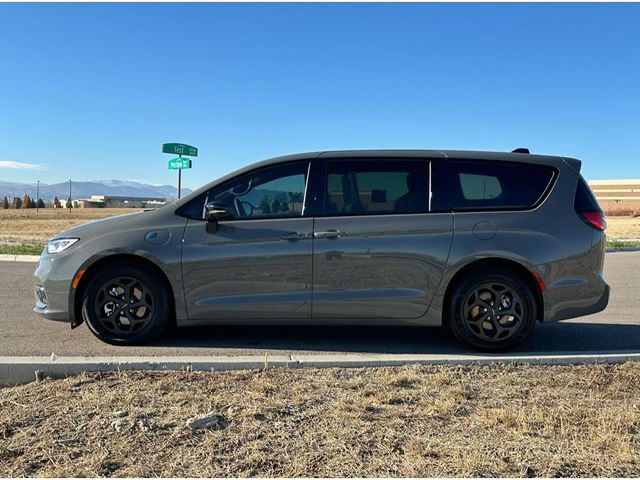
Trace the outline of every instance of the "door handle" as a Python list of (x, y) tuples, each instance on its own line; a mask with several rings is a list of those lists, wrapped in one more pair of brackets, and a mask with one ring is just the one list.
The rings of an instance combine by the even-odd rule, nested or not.
[(309, 233), (290, 232), (280, 237), (283, 240), (293, 241), (306, 239), (311, 238), (311, 234)]
[(314, 238), (336, 238), (341, 237), (347, 235), (347, 232), (345, 232), (337, 230), (330, 230), (326, 231), (314, 232)]

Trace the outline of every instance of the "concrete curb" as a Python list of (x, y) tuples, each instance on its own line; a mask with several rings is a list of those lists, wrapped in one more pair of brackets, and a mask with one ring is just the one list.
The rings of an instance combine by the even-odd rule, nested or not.
[(40, 257), (37, 255), (22, 255), (4, 254), (0, 254), (0, 261), (19, 262), (38, 262)]
[(597, 364), (612, 364), (630, 361), (640, 361), (640, 352), (615, 353), (601, 352), (591, 353), (536, 354), (516, 355), (512, 354), (490, 355), (403, 354), (290, 355), (258, 356), (181, 357), (177, 356), (141, 357), (130, 356), (114, 357), (57, 357), (53, 355), (49, 357), (0, 357), (0, 386), (7, 386), (28, 383), (39, 377), (63, 378), (83, 372), (144, 370), (149, 371), (216, 371), (258, 369), (277, 367), (300, 368), (323, 368), (340, 367), (344, 368), (400, 366), (410, 364), (433, 365), (481, 365), (504, 364), (557, 365)]

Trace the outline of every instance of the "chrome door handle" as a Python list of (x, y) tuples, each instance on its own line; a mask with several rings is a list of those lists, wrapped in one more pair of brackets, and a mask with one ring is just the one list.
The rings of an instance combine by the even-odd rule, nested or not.
[(314, 232), (314, 238), (336, 238), (341, 237), (347, 235), (347, 232), (345, 232), (337, 230), (330, 230), (326, 231)]
[(290, 232), (280, 237), (283, 240), (293, 241), (306, 239), (311, 238), (311, 234), (309, 233)]

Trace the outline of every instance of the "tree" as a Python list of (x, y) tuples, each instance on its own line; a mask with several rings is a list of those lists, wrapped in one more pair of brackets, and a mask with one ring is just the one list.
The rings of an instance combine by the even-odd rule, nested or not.
[(53, 201), (53, 208), (60, 208), (61, 206), (60, 202), (57, 196), (56, 195)]
[(281, 212), (287, 212), (289, 211), (289, 207), (287, 202), (283, 202), (281, 205)]
[(271, 213), (271, 209), (269, 204), (269, 200), (267, 195), (265, 195), (261, 201), (259, 208), (260, 208), (262, 213), (265, 214)]
[(2, 207), (3, 209), (7, 209), (9, 208), (9, 204), (7, 196), (4, 196), (2, 203)]
[(18, 197), (14, 197), (13, 200), (12, 208), (16, 209), (20, 209), (22, 206), (22, 200)]
[(30, 201), (29, 208), (33, 209), (36, 208), (37, 205), (35, 200), (32, 198), (30, 198)]
[(281, 211), (281, 205), (280, 201), (276, 198), (271, 205), (271, 212), (273, 213), (277, 213)]
[(22, 207), (23, 209), (27, 209), (30, 208), (30, 198), (28, 194), (26, 192), (22, 200)]
[(73, 208), (73, 206), (71, 198), (72, 197), (68, 197), (66, 204), (66, 208)]
[(45, 203), (42, 199), (38, 199), (36, 203), (38, 209), (39, 208), (45, 208)]

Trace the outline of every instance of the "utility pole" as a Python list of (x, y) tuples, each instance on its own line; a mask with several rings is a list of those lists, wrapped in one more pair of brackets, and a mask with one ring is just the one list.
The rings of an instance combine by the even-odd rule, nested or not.
[(71, 198), (72, 192), (72, 183), (70, 178), (69, 181), (69, 212), (71, 215), (72, 206), (72, 202)]
[(36, 196), (36, 214), (38, 214), (39, 210), (39, 185), (40, 181), (38, 179), (37, 183)]

